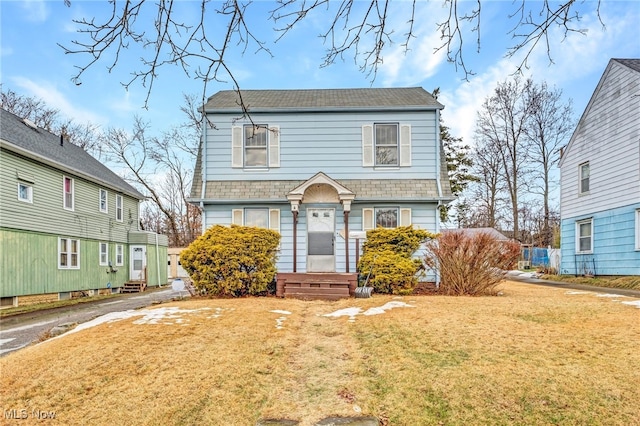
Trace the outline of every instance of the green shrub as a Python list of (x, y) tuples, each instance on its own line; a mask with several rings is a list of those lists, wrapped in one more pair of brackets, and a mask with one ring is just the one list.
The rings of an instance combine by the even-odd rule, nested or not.
[(358, 264), (358, 270), (362, 281), (368, 278), (368, 285), (374, 288), (374, 292), (389, 294), (411, 294), (417, 283), (416, 275), (423, 267), (422, 260), (412, 257), (422, 243), (435, 236), (427, 231), (414, 229), (410, 226), (391, 229), (387, 228), (378, 228), (367, 232), (367, 239), (363, 245), (361, 258)]
[(504, 278), (505, 271), (514, 267), (520, 254), (520, 248), (519, 243), (500, 241), (485, 233), (468, 236), (461, 232), (448, 232), (440, 235), (436, 240), (427, 242), (426, 247), (425, 264), (429, 267), (438, 271), (441, 279), (438, 292), (449, 295), (485, 295), (496, 294), (496, 287)]
[(217, 225), (208, 230), (181, 253), (180, 262), (191, 278), (196, 289), (214, 295), (237, 296), (264, 294), (275, 279), (276, 271), (275, 263), (280, 234), (272, 230), (254, 227), (233, 226), (229, 227)]

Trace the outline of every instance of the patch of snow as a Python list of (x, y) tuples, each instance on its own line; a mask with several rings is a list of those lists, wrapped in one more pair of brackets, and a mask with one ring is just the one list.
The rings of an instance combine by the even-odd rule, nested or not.
[(176, 307), (164, 307), (153, 309), (131, 310), (109, 313), (96, 318), (90, 321), (83, 323), (63, 334), (59, 336), (67, 335), (105, 323), (109, 323), (136, 317), (143, 317), (133, 322), (135, 324), (173, 324), (173, 322), (166, 322), (162, 320), (172, 319), (181, 320), (181, 315), (199, 311), (203, 309), (183, 309)]
[(592, 292), (584, 291), (568, 291), (564, 293), (568, 295), (576, 295), (589, 294), (593, 294)]
[(282, 329), (283, 327), (284, 322), (286, 319), (287, 318), (283, 316), (276, 319), (276, 329)]
[(597, 294), (597, 297), (610, 298), (624, 298), (628, 296), (613, 294)]
[(286, 315), (290, 315), (291, 313), (291, 312), (284, 310), (272, 310), (268, 312), (275, 313)]
[(415, 307), (414, 305), (410, 305), (403, 302), (391, 301), (380, 307), (370, 308), (362, 314), (366, 316), (382, 314), (387, 310), (400, 307)]
[(636, 300), (634, 301), (624, 301), (620, 303), (633, 306), (637, 306), (635, 307), (640, 308), (640, 300)]
[(346, 308), (327, 314), (322, 315), (328, 317), (334, 317), (349, 316), (349, 322), (355, 322), (355, 317), (360, 314), (368, 316), (382, 314), (386, 311), (394, 308), (403, 307), (415, 307), (414, 305), (410, 305), (404, 302), (396, 301), (391, 301), (380, 307), (373, 307), (368, 309), (363, 313), (361, 308), (355, 307), (350, 308)]

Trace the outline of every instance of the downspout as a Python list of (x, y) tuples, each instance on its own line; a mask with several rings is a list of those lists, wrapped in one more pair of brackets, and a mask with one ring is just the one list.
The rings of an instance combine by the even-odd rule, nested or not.
[[(440, 232), (440, 208), (442, 205), (442, 198), (441, 175), (441, 163), (440, 159), (441, 155), (441, 150), (443, 148), (440, 136), (440, 109), (436, 109), (436, 126), (435, 126), (437, 130), (436, 135), (436, 184), (437, 188), (438, 198), (436, 213), (436, 227), (435, 232), (438, 233)], [(440, 286), (440, 275), (439, 271), (435, 271), (435, 285), (438, 290)]]
[(440, 109), (436, 109), (436, 144), (437, 142), (436, 151), (436, 182), (438, 199), (437, 208), (436, 223), (436, 227), (435, 231), (437, 234), (440, 230), (440, 208), (442, 205), (441, 169), (441, 149), (443, 149), (442, 142), (440, 138)]
[(158, 234), (156, 231), (155, 236), (156, 258), (157, 271), (157, 275), (158, 287), (162, 287), (160, 279), (160, 266), (159, 249), (158, 238)]
[(206, 112), (203, 112), (203, 133), (201, 141), (201, 155), (200, 164), (201, 170), (200, 177), (202, 182), (201, 193), (201, 197), (199, 205), (201, 212), (202, 216), (201, 221), (201, 231), (203, 235), (206, 227), (206, 213), (204, 209), (204, 200), (206, 192), (206, 152), (207, 144), (208, 122), (206, 118)]

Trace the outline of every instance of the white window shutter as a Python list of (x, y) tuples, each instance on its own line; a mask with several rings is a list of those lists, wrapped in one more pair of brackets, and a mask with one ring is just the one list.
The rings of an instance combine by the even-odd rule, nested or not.
[(411, 166), (411, 125), (400, 125), (400, 166)]
[(268, 132), (269, 140), (269, 167), (280, 167), (280, 130), (279, 126), (269, 126), (269, 134)]
[(243, 127), (239, 126), (232, 126), (232, 168), (243, 168)]
[(362, 211), (362, 227), (364, 231), (367, 231), (375, 228), (374, 212), (374, 208), (363, 208)]
[(243, 209), (233, 209), (232, 212), (232, 224), (241, 226), (244, 224), (243, 215), (244, 212)]
[(400, 211), (400, 217), (399, 226), (408, 226), (412, 224), (411, 209), (409, 208), (401, 208)]
[(280, 232), (280, 209), (269, 209), (269, 227), (270, 229), (275, 231)]
[(362, 125), (362, 155), (363, 167), (374, 167), (374, 158), (373, 135), (373, 125)]

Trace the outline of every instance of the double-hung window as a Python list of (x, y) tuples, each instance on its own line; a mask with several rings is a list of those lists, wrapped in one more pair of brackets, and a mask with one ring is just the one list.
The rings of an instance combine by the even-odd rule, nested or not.
[(583, 220), (576, 222), (576, 253), (592, 253), (593, 249), (593, 221), (590, 217), (589, 219)]
[(29, 203), (33, 203), (33, 191), (32, 186), (28, 184), (23, 182), (19, 182), (18, 185), (18, 200), (21, 201)]
[(100, 212), (107, 213), (108, 211), (108, 194), (106, 190), (100, 188), (99, 193), (99, 208)]
[(364, 167), (371, 167), (390, 168), (411, 166), (411, 125), (407, 124), (393, 123), (375, 123), (362, 125), (362, 159)]
[(70, 210), (74, 210), (74, 179), (65, 176), (63, 179), (63, 203), (64, 209)]
[(264, 124), (262, 125), (246, 125), (243, 127), (244, 131), (244, 167), (267, 167), (268, 151), (268, 126)]
[(375, 142), (375, 166), (399, 166), (399, 151), (398, 144), (399, 140), (398, 133), (398, 124), (375, 124)]
[(118, 194), (116, 194), (116, 219), (119, 223), (123, 221), (123, 199), (122, 195)]
[(280, 228), (280, 209), (258, 208), (245, 208), (243, 209), (236, 209), (232, 210), (232, 223), (236, 225), (240, 225), (258, 227), (275, 230), (279, 232)]
[(585, 162), (579, 166), (579, 193), (581, 194), (588, 193), (590, 188), (590, 167), (589, 162)]
[(266, 169), (272, 167), (279, 167), (279, 157), (280, 131), (278, 126), (266, 124), (249, 124), (241, 126), (236, 126), (232, 127), (232, 168), (257, 169)]
[(122, 244), (116, 244), (115, 263), (116, 266), (123, 266), (124, 262), (124, 248)]
[(102, 266), (107, 266), (109, 262), (108, 255), (108, 243), (104, 242), (100, 242), (99, 245), (99, 264)]
[(385, 228), (395, 228), (399, 226), (408, 226), (412, 224), (411, 212), (411, 208), (387, 207), (376, 207), (372, 208), (363, 208), (362, 210), (363, 230), (368, 230), (380, 227)]
[(59, 238), (58, 243), (58, 265), (59, 269), (80, 269), (79, 258), (79, 254), (80, 244), (79, 240), (75, 239), (67, 238)]

